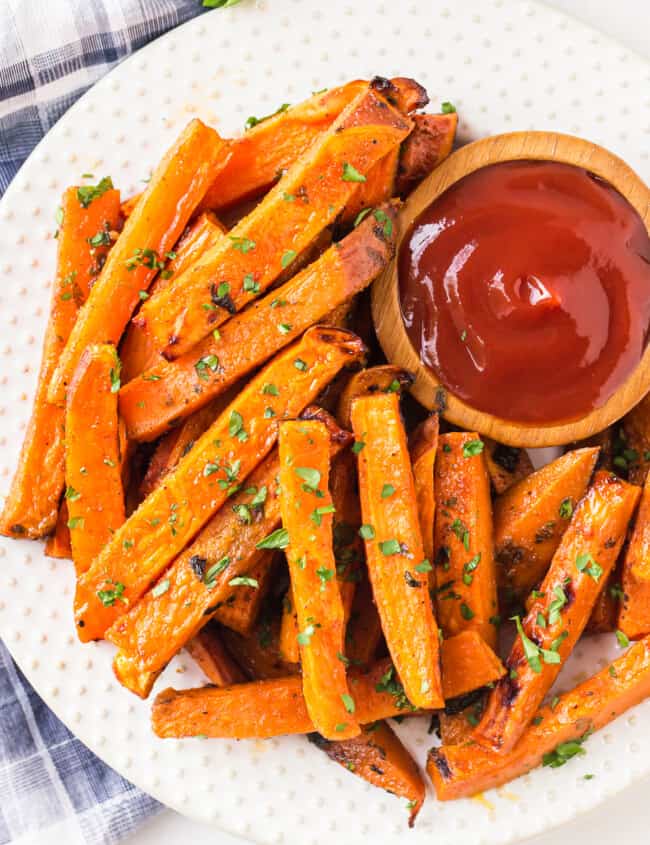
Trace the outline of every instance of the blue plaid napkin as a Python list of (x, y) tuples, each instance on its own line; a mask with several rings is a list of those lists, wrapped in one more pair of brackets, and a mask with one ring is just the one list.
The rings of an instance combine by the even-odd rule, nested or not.
[[(0, 196), (37, 142), (82, 93), (122, 59), (167, 30), (203, 12), (200, 0), (0, 0)], [(109, 769), (69, 732), (38, 697), (0, 642), (0, 844), (43, 845), (59, 840), (69, 845), (114, 845), (161, 806)]]

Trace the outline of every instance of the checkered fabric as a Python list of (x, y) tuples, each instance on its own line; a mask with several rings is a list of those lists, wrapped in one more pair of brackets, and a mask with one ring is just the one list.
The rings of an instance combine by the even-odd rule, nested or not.
[[(162, 33), (203, 12), (200, 0), (0, 0), (0, 196), (38, 141), (80, 95), (122, 59)], [(161, 806), (109, 769), (72, 735), (37, 696), (0, 641), (0, 845), (46, 845), (62, 842), (66, 845), (115, 845)]]

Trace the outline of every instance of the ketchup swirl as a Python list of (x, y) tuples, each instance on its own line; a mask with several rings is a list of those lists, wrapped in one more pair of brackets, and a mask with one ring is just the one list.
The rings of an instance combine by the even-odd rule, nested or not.
[(403, 319), (411, 340), (424, 362), (452, 392), (476, 408), (516, 422), (550, 424), (577, 418), (605, 403), (636, 367), (644, 353), (650, 322), (650, 238), (638, 213), (614, 188), (583, 169), (554, 162), (517, 161), (484, 167), (456, 183), (419, 216), (403, 241), (399, 258), (399, 281)]

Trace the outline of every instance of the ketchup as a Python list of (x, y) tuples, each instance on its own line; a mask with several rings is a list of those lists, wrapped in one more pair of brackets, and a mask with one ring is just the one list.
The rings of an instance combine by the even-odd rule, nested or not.
[(475, 408), (516, 422), (551, 424), (576, 418), (604, 404), (634, 369), (644, 353), (650, 320), (650, 238), (638, 213), (616, 190), (584, 169), (553, 162), (516, 161), (487, 166), (458, 181), (421, 214), (403, 240), (399, 258), (399, 281), (403, 320), (411, 340), (423, 360), (449, 390)]

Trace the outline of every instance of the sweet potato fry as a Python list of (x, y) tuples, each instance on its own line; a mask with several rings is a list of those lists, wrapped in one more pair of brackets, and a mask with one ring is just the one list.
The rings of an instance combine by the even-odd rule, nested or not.
[(495, 555), (498, 565), (499, 584), (507, 602), (517, 601), (522, 602), (532, 588), (539, 584), (546, 573), (575, 507), (584, 494), (592, 474), (598, 455), (596, 448), (584, 448), (567, 453), (516, 484), (494, 501), (494, 535)]
[(500, 753), (481, 748), (474, 743), (430, 749), (427, 767), (438, 799), (445, 801), (471, 796), (506, 783), (541, 764), (556, 765), (577, 753), (587, 734), (600, 729), (618, 716), (650, 695), (650, 638), (644, 638), (611, 664), (572, 690), (560, 696), (552, 705), (542, 708), (534, 722), (525, 732), (513, 750), (508, 753)]
[[(614, 458), (615, 470), (627, 469), (628, 478), (631, 483), (643, 485), (650, 470), (650, 393), (624, 417), (619, 435), (624, 439), (624, 447), (623, 454)], [(621, 463), (621, 457), (625, 463), (620, 467), (617, 462)]]
[[(223, 239), (226, 229), (213, 214), (203, 213), (191, 225), (174, 250), (175, 257), (169, 261), (164, 271), (157, 276), (149, 291), (150, 296), (166, 287), (172, 282), (204, 253)], [(157, 356), (150, 339), (143, 328), (131, 321), (126, 330), (120, 348), (120, 354), (122, 362), (122, 380), (125, 384), (154, 364)]]
[(297, 162), (251, 213), (232, 229), (226, 242), (215, 246), (165, 290), (144, 303), (140, 315), (157, 348), (169, 359), (184, 354), (237, 311), (269, 287), (283, 270), (332, 222), (374, 163), (398, 145), (411, 129), (411, 120), (389, 104), (376, 84), (372, 84), (353, 100), (332, 125)]
[(284, 417), (297, 415), (337, 373), (342, 367), (359, 359), (365, 350), (361, 341), (352, 334), (340, 329), (314, 327), (298, 342), (278, 356), (254, 378), (205, 433), (175, 469), (115, 534), (77, 584), (75, 607), (79, 636), (84, 641), (101, 637), (109, 626), (134, 603), (220, 507), (271, 449), (276, 439), (280, 420)]
[(51, 557), (61, 559), (67, 559), (72, 560), (72, 551), (70, 537), (70, 531), (67, 524), (69, 518), (68, 514), (67, 505), (64, 499), (60, 505), (55, 528), (53, 533), (47, 539), (45, 546), (45, 555)]
[(387, 723), (380, 721), (368, 726), (363, 727), (359, 736), (341, 741), (329, 741), (317, 733), (308, 734), (308, 738), (315, 746), (323, 751), (333, 760), (350, 772), (372, 784), (408, 801), (409, 817), (409, 827), (412, 827), (425, 799), (425, 785), (421, 774), (414, 760)]
[(499, 681), (489, 697), (483, 717), (474, 734), (478, 742), (507, 754), (523, 734), (567, 659), (586, 625), (595, 602), (614, 565), (624, 539), (627, 526), (638, 500), (640, 490), (608, 473), (599, 471), (585, 496), (578, 505), (554, 556), (549, 570), (523, 622), (516, 617), (519, 633), (505, 664), (509, 674)]
[(238, 683), (243, 683), (246, 679), (243, 673), (224, 646), (221, 640), (218, 629), (213, 625), (208, 625), (201, 630), (186, 646), (187, 651), (192, 658), (200, 667), (210, 682), (216, 686), (223, 687)]
[(89, 347), (84, 351), (68, 388), (65, 418), (65, 457), (66, 499), (69, 517), (68, 524), (75, 567), (78, 576), (86, 571), (95, 558), (124, 522), (125, 518), (124, 494), (122, 484), (118, 435), (117, 396), (115, 385), (119, 385), (119, 360), (114, 346), (106, 344)]
[[(348, 630), (346, 632), (346, 654), (353, 664), (367, 666), (375, 656), (383, 637), (379, 615), (373, 599), (372, 589), (367, 577), (367, 573), (362, 573), (361, 580), (355, 593)], [(341, 425), (347, 428), (351, 428), (351, 403), (360, 396), (374, 394), (378, 392), (401, 392), (412, 384), (412, 375), (401, 368), (391, 365), (384, 365), (362, 370), (350, 376), (342, 392), (338, 402), (337, 417)], [(360, 524), (360, 514), (357, 518)]]
[[(161, 583), (166, 585), (164, 592), (151, 590), (125, 615), (120, 618), (107, 633), (107, 638), (121, 649), (115, 659), (115, 672), (121, 683), (140, 696), (147, 697), (157, 675), (171, 658), (209, 619), (223, 607), (235, 588), (229, 586), (232, 579), (244, 576), (274, 549), (286, 548), (286, 533), (280, 529), (281, 518), (277, 480), (280, 464), (275, 448), (246, 480), (246, 485), (229, 501), (229, 507), (220, 509), (165, 573)], [(350, 435), (338, 427), (333, 418), (316, 408), (308, 408), (302, 416), (320, 418), (328, 427), (333, 452), (350, 443)]]
[(420, 527), (422, 535), (425, 556), (431, 563), (434, 559), (434, 531), (435, 509), (434, 470), (437, 448), (439, 427), (437, 414), (432, 414), (413, 432), (410, 445), (411, 459), (417, 499)]
[(260, 680), (272, 678), (279, 678), (299, 673), (299, 668), (297, 664), (288, 664), (283, 661), (279, 649), (279, 618), (275, 616), (268, 618), (263, 610), (256, 624), (254, 631), (249, 636), (243, 636), (229, 629), (221, 629), (220, 635), (227, 649), (250, 680)]
[(414, 125), (413, 130), (401, 147), (399, 162), (393, 193), (404, 198), (450, 154), (453, 146), (457, 124), (457, 112), (446, 114), (418, 114), (413, 117)]
[(44, 536), (54, 529), (64, 484), (64, 410), (48, 404), (47, 397), (50, 381), (77, 316), (78, 309), (87, 296), (91, 283), (101, 267), (111, 242), (111, 234), (119, 225), (119, 192), (109, 187), (89, 202), (87, 188), (70, 187), (63, 194), (61, 209), (62, 220), (58, 237), (57, 269), (52, 291), (49, 318), (42, 350), (42, 357), (33, 405), (17, 468), (0, 520), (0, 532), (7, 536), (36, 538)]
[[(267, 738), (280, 735), (309, 733), (315, 729), (309, 717), (302, 691), (302, 679), (297, 675), (252, 682), (222, 689), (206, 687), (180, 691), (168, 689), (156, 696), (152, 710), (152, 722), (154, 731), (158, 736), (166, 738), (202, 735), (215, 738)], [(355, 716), (361, 726), (394, 716), (417, 712), (409, 701), (389, 657), (374, 663), (369, 669), (349, 668), (348, 683), (356, 702)], [(455, 688), (449, 687), (444, 693), (455, 693)]]
[(515, 484), (533, 473), (534, 467), (526, 450), (501, 444), (489, 438), (483, 438), (486, 466), (494, 492), (498, 495), (503, 493)]
[[(307, 734), (315, 729), (307, 711), (300, 675), (257, 681), (221, 689), (208, 687), (178, 691), (168, 688), (157, 695), (152, 708), (152, 726), (155, 734), (161, 738), (186, 737), (201, 735), (213, 738), (267, 738), (288, 734)], [(382, 660), (365, 672), (351, 668), (349, 682), (357, 703), (355, 714), (360, 724), (367, 724), (412, 710), (399, 683), (394, 677), (390, 660)]]
[[(344, 629), (346, 633), (354, 597), (356, 584), (362, 577), (361, 565), (365, 559), (363, 543), (358, 532), (361, 522), (355, 459), (350, 450), (344, 450), (335, 457), (332, 463), (329, 484), (333, 505), (335, 509), (333, 520), (333, 546), (336, 564), (336, 570), (344, 616)], [(299, 660), (297, 637), (299, 631), (294, 603), (289, 588), (282, 605), (282, 616), (280, 634), (280, 651), (285, 661), (296, 664)], [(377, 627), (381, 636), (379, 621)]]
[(483, 444), (476, 433), (456, 433), (444, 434), (439, 438), (435, 472), (435, 564), (436, 604), (439, 623), (446, 638), (465, 630), (476, 630), (491, 648), (496, 649), (497, 629), (497, 589), (495, 564), (493, 556), (493, 530), (489, 483), (483, 455)]
[(644, 487), (633, 532), (622, 562), (622, 583), (623, 599), (619, 614), (618, 627), (631, 639), (636, 639), (650, 632), (650, 473)]
[(310, 718), (323, 737), (344, 739), (359, 735), (359, 727), (355, 715), (355, 701), (348, 688), (345, 663), (341, 660), (344, 650), (344, 612), (336, 572), (336, 563), (333, 550), (333, 506), (329, 488), (330, 455), (329, 436), (323, 423), (316, 421), (287, 421), (280, 425), (279, 439), (281, 506), (283, 528), (288, 532), (289, 544), (286, 552), (291, 582), (292, 599), (297, 618), (304, 695)]
[(217, 338), (211, 335), (186, 354), (170, 362), (161, 361), (124, 387), (120, 394), (120, 411), (126, 422), (130, 438), (148, 441), (164, 432), (170, 425), (199, 408), (299, 336), (306, 328), (322, 319), (336, 307), (367, 286), (391, 259), (394, 249), (393, 221), (396, 213), (394, 208), (387, 206), (378, 210), (342, 241), (329, 249), (313, 264), (230, 320), (217, 333)]
[(409, 699), (416, 707), (435, 708), (443, 703), (440, 673), (439, 636), (428, 588), (428, 573), (432, 566), (425, 558), (419, 526), (415, 488), (404, 428), (400, 417), (399, 398), (395, 393), (358, 397), (352, 404), (352, 425), (359, 451), (357, 455), (361, 505), (364, 524), (361, 529), (365, 544), (368, 571), (388, 647)]
[(227, 155), (224, 143), (217, 133), (197, 120), (193, 120), (159, 164), (136, 208), (127, 221), (88, 297), (71, 332), (49, 386), (48, 401), (63, 405), (66, 389), (86, 346), (102, 342), (118, 343), (134, 309), (140, 300), (140, 292), (147, 290), (155, 275), (164, 263), (206, 190), (212, 173), (225, 162)]

